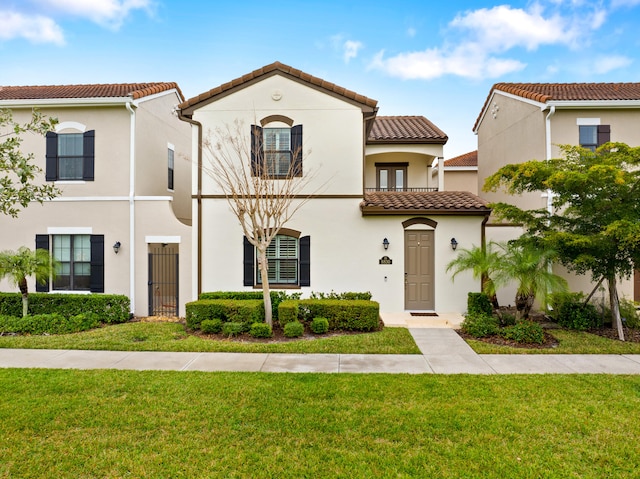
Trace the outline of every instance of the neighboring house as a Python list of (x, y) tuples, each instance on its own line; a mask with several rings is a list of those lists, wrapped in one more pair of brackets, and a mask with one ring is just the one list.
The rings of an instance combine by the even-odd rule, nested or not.
[[(439, 185), (431, 183), (431, 163), (441, 155), (447, 136), (423, 116), (377, 117), (377, 101), (280, 63), (276, 62), (196, 96), (180, 105), (180, 116), (193, 127), (192, 156), (198, 164), (193, 175), (194, 246), (193, 283), (195, 292), (261, 288), (255, 252), (246, 239), (222, 192), (203, 170), (209, 160), (203, 145), (211, 131), (241, 122), (244, 129), (243, 142), (250, 145), (251, 135), (263, 134), (265, 144), (277, 137), (283, 154), (292, 161), (301, 161), (302, 175), (313, 175), (307, 193), (315, 194), (284, 228), (269, 251), (272, 288), (299, 291), (306, 295), (312, 292), (370, 291), (383, 312), (418, 311), (461, 312), (466, 310), (467, 292), (479, 290), (479, 282), (462, 273), (454, 285), (445, 269), (456, 254), (451, 245), (453, 237), (462, 247), (481, 243), (483, 224), (490, 212), (483, 200), (468, 192), (437, 191)], [(311, 153), (302, 160), (295, 159), (296, 145)]]
[[(59, 121), (55, 130), (44, 136), (25, 135), (22, 147), (25, 153), (32, 152), (43, 171), (40, 181), (53, 183), (63, 191), (60, 196), (41, 205), (36, 203), (21, 211), (18, 218), (0, 216), (0, 250), (15, 249), (24, 246), (47, 249), (60, 264), (58, 275), (46, 285), (37, 285), (37, 291), (114, 293), (127, 295), (131, 300), (131, 311), (138, 316), (184, 314), (184, 301), (191, 299), (191, 266), (190, 133), (189, 126), (178, 119), (175, 108), (184, 98), (176, 83), (141, 83), (131, 84), (36, 86), (0, 86), (0, 107), (12, 110), (14, 119), (21, 123), (28, 121), (34, 108)], [(7, 283), (1, 283), (2, 290), (11, 290)]]
[[(478, 152), (476, 150), (444, 161), (443, 191), (468, 191), (474, 194), (478, 195), (478, 165), (477, 158)], [(432, 170), (432, 176), (438, 179), (439, 167), (435, 166)]]
[[(478, 138), (478, 191), (482, 191), (485, 179), (504, 165), (532, 160), (544, 160), (560, 156), (559, 144), (582, 145), (593, 149), (608, 141), (624, 142), (632, 146), (640, 146), (640, 83), (578, 83), (556, 84), (521, 83), (497, 83), (491, 90), (473, 128)], [(489, 202), (503, 201), (528, 209), (549, 208), (549, 199), (546, 194), (534, 193), (512, 196), (503, 192), (489, 193), (481, 192), (480, 196)], [(502, 240), (509, 239), (519, 235), (521, 229), (506, 225), (502, 225), (491, 219), (487, 224), (487, 239)], [(589, 276), (568, 276), (572, 290), (590, 292), (593, 287)], [(634, 287), (631, 280), (622, 283), (621, 291), (629, 298), (634, 297)], [(635, 286), (635, 297), (639, 298), (640, 289)]]

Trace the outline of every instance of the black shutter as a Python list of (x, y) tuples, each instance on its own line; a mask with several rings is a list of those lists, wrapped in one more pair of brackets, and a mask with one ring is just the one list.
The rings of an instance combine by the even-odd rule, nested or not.
[(302, 161), (303, 157), (302, 140), (302, 125), (297, 125), (291, 128), (291, 136), (292, 160), (292, 175), (296, 177), (302, 176)]
[(90, 291), (96, 293), (104, 293), (104, 235), (91, 235), (90, 240), (91, 250)]
[[(36, 249), (43, 249), (49, 252), (49, 235), (36, 235), (35, 241), (35, 245)], [(42, 284), (36, 281), (36, 292), (49, 292), (49, 282), (47, 279), (46, 283)]]
[(601, 145), (610, 141), (610, 125), (598, 125), (597, 130), (597, 141), (598, 146), (602, 146)]
[(263, 131), (262, 127), (255, 125), (251, 125), (251, 168), (252, 176), (257, 176), (262, 174), (264, 162), (263, 141)]
[(255, 254), (254, 246), (250, 243), (246, 236), (243, 236), (243, 282), (244, 286), (254, 286), (254, 276)]
[(58, 179), (57, 168), (58, 139), (57, 133), (53, 132), (47, 132), (46, 135), (46, 181), (54, 181)]
[(94, 181), (94, 170), (95, 148), (95, 130), (91, 130), (84, 133), (83, 138), (83, 180), (88, 181)]
[(299, 261), (300, 265), (299, 280), (300, 286), (310, 286), (310, 236), (304, 236), (299, 239), (299, 243), (300, 259)]

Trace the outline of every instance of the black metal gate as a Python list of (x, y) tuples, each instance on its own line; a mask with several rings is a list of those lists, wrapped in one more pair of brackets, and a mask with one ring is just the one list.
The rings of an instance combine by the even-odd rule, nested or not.
[(149, 269), (148, 292), (149, 316), (165, 316), (178, 317), (179, 291), (179, 257), (177, 244), (166, 244), (149, 244)]

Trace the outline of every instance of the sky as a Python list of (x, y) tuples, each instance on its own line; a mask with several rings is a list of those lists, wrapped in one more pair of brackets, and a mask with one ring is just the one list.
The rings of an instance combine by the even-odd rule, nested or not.
[(0, 0), (0, 85), (44, 85), (98, 83), (177, 82), (187, 99), (276, 61), (281, 62), (378, 101), (379, 115), (424, 115), (450, 137), (443, 150), (447, 159), (477, 149), (473, 125), (493, 84), (500, 82), (640, 82), (640, 0), (550, 0), (498, 2), (486, 1), (395, 1), (359, 0), (222, 2), (209, 0)]

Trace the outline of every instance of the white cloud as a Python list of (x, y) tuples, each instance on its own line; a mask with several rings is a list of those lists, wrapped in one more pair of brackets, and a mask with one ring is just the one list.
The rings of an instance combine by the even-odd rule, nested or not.
[(346, 64), (353, 58), (357, 56), (359, 50), (365, 45), (358, 41), (346, 40), (343, 45), (344, 53), (343, 57)]
[(95, 23), (115, 29), (119, 28), (127, 17), (133, 10), (142, 9), (149, 10), (152, 5), (151, 0), (93, 0), (89, 1), (85, 0), (31, 0), (36, 4), (52, 12), (56, 11), (61, 14), (71, 15), (87, 19)]
[(640, 0), (612, 0), (611, 3), (612, 8), (627, 7), (632, 7), (640, 5)]
[(150, 13), (153, 0), (23, 0), (19, 6), (15, 5), (0, 11), (0, 41), (18, 38), (23, 38), (35, 43), (51, 43), (61, 45), (65, 43), (63, 29), (55, 19), (60, 18), (66, 18), (73, 16), (88, 20), (105, 27), (117, 30), (133, 10), (143, 9)]
[(604, 56), (596, 58), (593, 62), (593, 69), (596, 73), (600, 74), (604, 74), (616, 69), (625, 67), (630, 65), (633, 62), (630, 58), (622, 56), (613, 55), (611, 56)]
[[(410, 79), (428, 79), (450, 74), (470, 78), (493, 78), (525, 68), (526, 64), (518, 59), (502, 57), (505, 53), (518, 48), (534, 51), (545, 45), (564, 45), (575, 49), (591, 31), (598, 29), (606, 19), (606, 12), (602, 9), (589, 6), (590, 10), (579, 9), (563, 16), (557, 12), (546, 15), (543, 7), (538, 3), (533, 3), (528, 9), (515, 8), (505, 5), (468, 11), (458, 15), (450, 22), (449, 27), (455, 34), (457, 44), (427, 49), (423, 51), (401, 53), (385, 59), (383, 51), (377, 54), (370, 66), (384, 71), (393, 76)], [(572, 7), (580, 6), (581, 0), (572, 0)]]
[(9, 11), (0, 11), (0, 40), (7, 40), (15, 38), (23, 38), (35, 43), (52, 43), (62, 45), (65, 43), (63, 31), (52, 19), (39, 15), (25, 15), (21, 13)]

